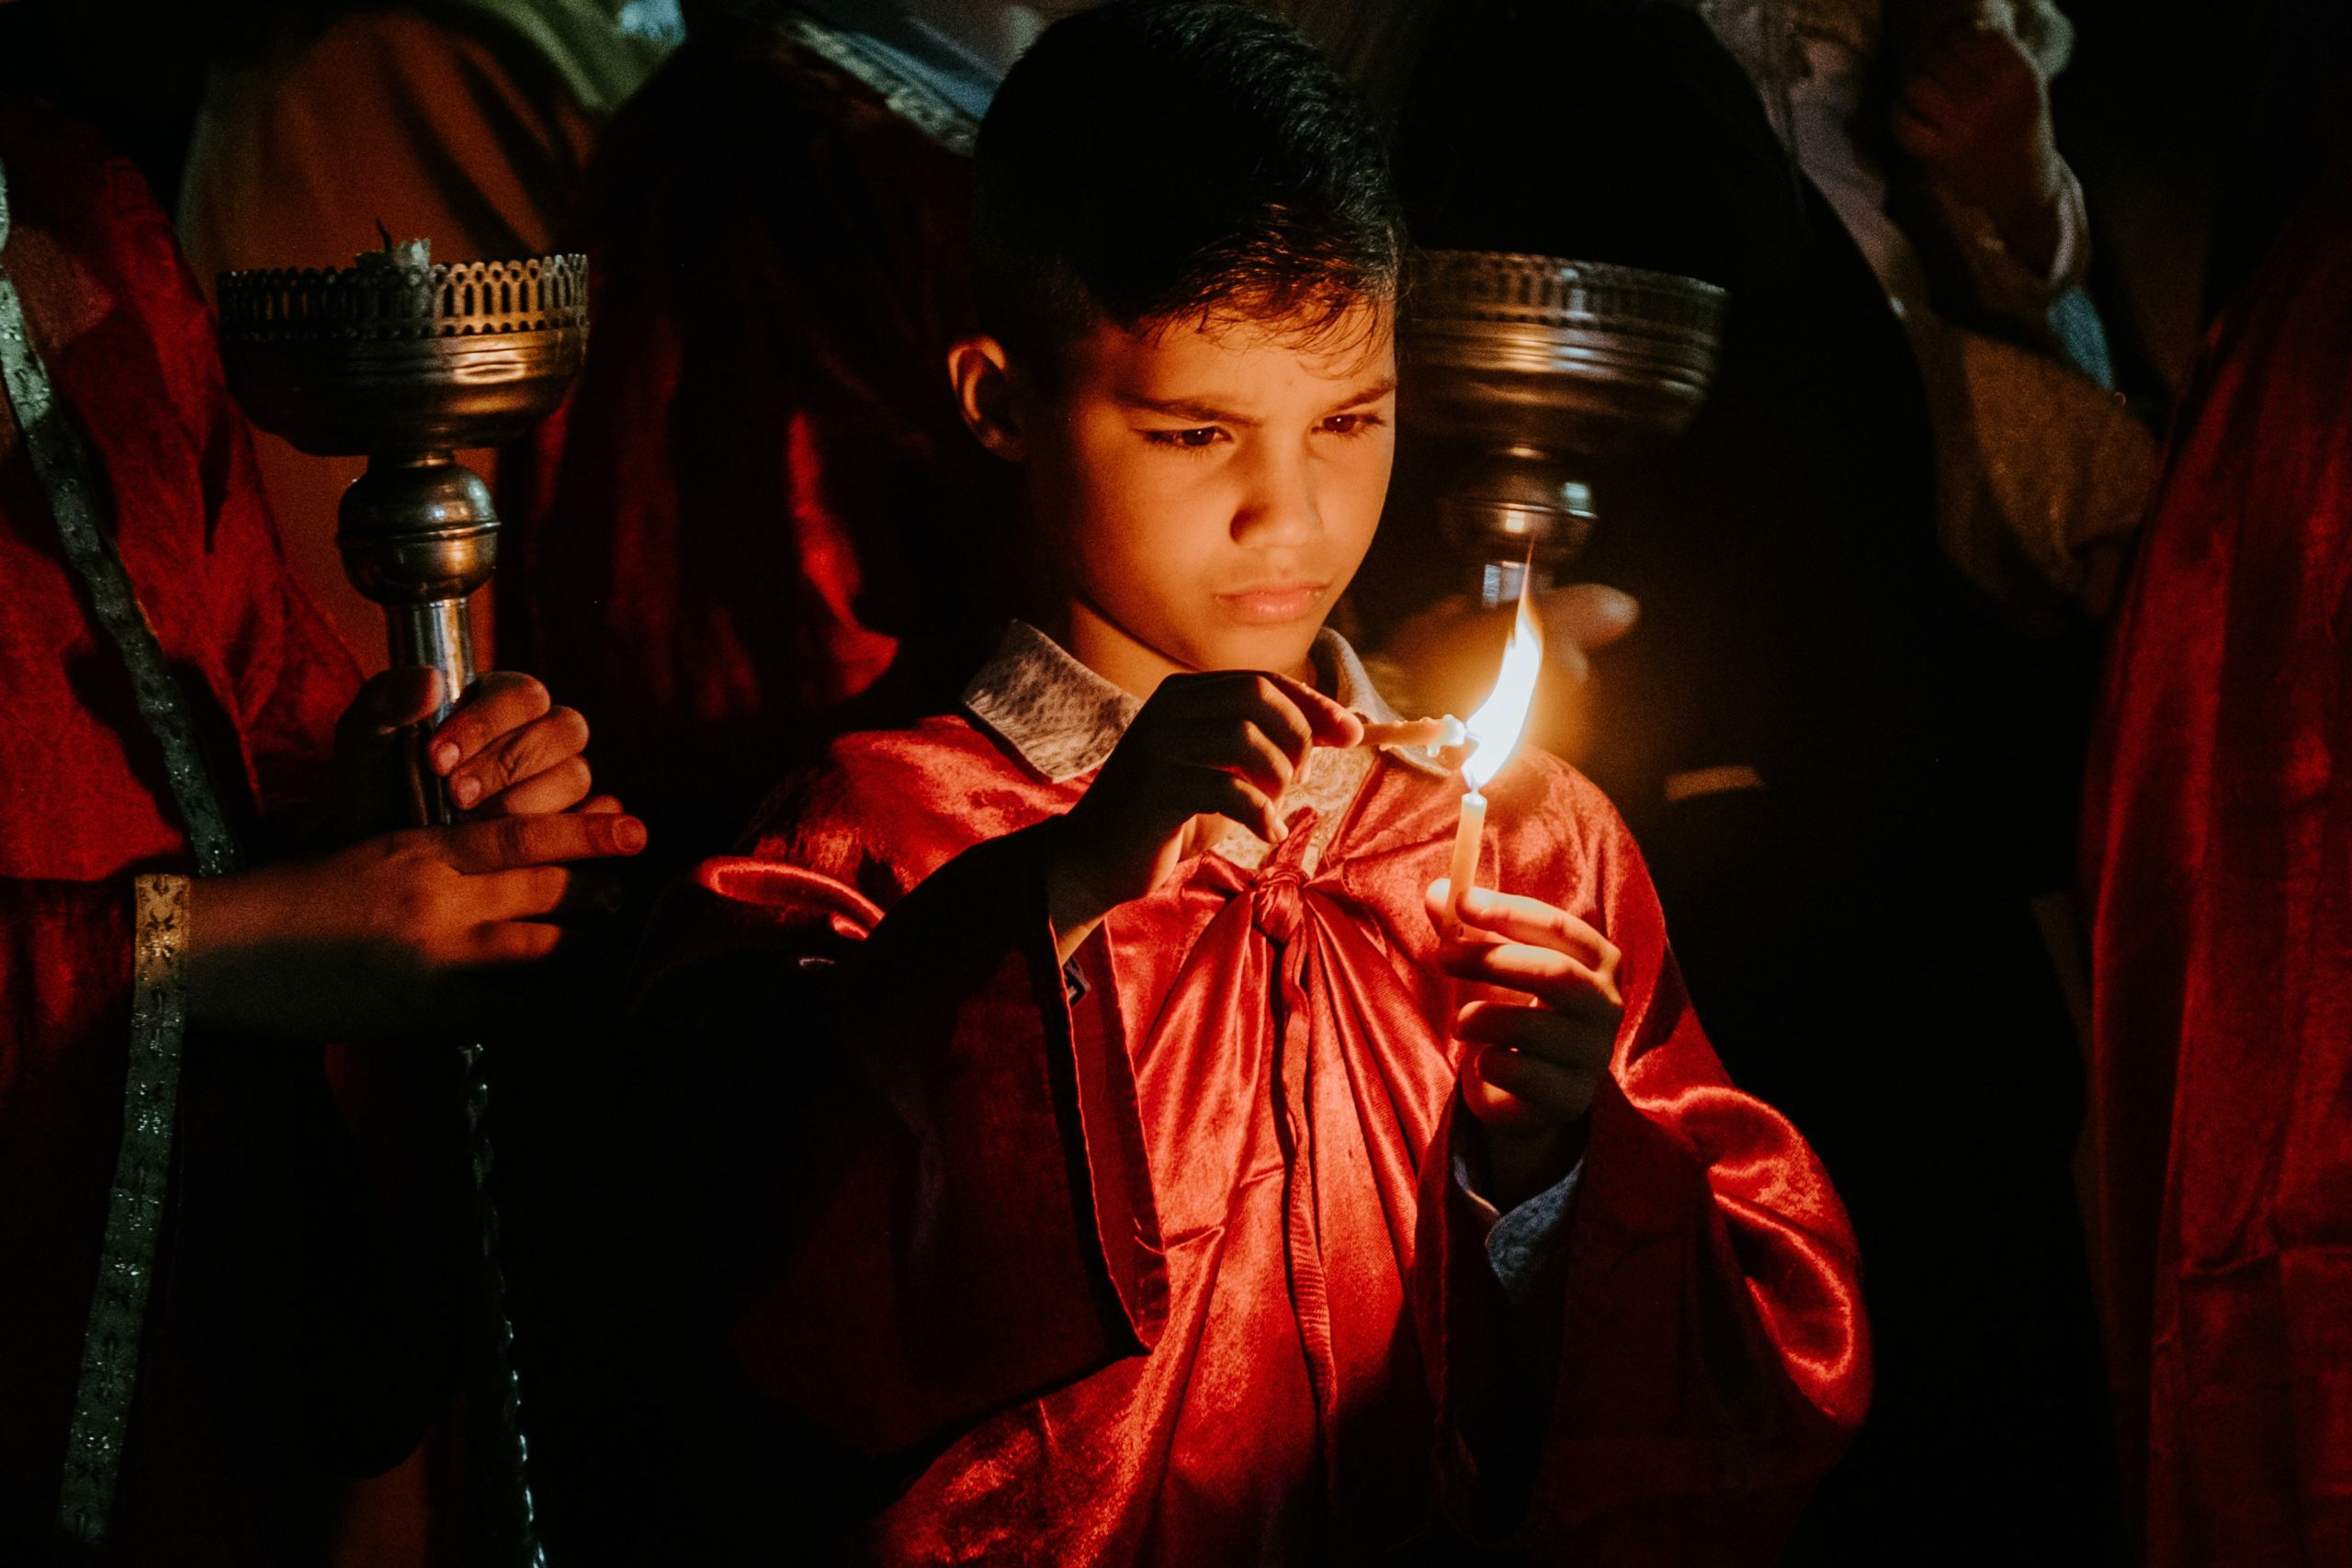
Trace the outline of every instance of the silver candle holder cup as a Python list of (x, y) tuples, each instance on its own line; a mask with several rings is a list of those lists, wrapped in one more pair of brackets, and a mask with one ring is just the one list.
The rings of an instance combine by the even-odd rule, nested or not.
[[(363, 254), (352, 268), (229, 272), (220, 278), (219, 304), (223, 358), (231, 389), (256, 424), (315, 457), (367, 457), (369, 466), (341, 500), (336, 541), (350, 582), (385, 611), (392, 664), (435, 669), (442, 676), (442, 719), (475, 676), (469, 597), (494, 573), (499, 523), (488, 487), (454, 453), (514, 439), (559, 405), (584, 360), (588, 328), (586, 258), (572, 254), (524, 260), (434, 264), (421, 242)], [(418, 756), (412, 770), (419, 821), (447, 822), (452, 811), (439, 780)]]
[(1582, 548), (1598, 517), (1589, 464), (1640, 450), (1684, 429), (1703, 402), (1716, 368), (1726, 300), (1724, 290), (1699, 280), (1640, 269), (1513, 253), (1430, 251), (1418, 257), (1399, 334), (1405, 370), (1399, 392), (1405, 428), (1465, 449), (1442, 484), (1435, 507), (1445, 536), (1471, 563), (1473, 592), (1487, 609), (1513, 603), (1531, 571), (1536, 592), (1551, 586), (1557, 568)]

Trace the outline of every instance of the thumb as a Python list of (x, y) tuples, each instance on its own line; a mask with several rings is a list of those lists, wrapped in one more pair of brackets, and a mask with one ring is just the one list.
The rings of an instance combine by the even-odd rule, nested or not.
[(1640, 616), (1638, 601), (1618, 590), (1596, 583), (1578, 583), (1550, 590), (1543, 595), (1540, 605), (1548, 655), (1555, 663), (1580, 676), (1585, 670), (1582, 652), (1618, 641), (1630, 632)]
[(366, 682), (337, 725), (338, 750), (350, 759), (385, 750), (403, 728), (431, 719), (439, 703), (441, 682), (437, 671), (424, 667), (385, 671)]

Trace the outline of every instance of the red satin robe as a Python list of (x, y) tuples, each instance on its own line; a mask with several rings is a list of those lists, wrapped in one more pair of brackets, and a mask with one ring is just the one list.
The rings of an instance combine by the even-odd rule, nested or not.
[[(133, 876), (194, 869), (185, 830), (121, 661), (92, 614), (8, 409), (0, 403), (0, 1561), (30, 1562), (50, 1534), (123, 1114), (131, 992)], [(323, 784), (334, 722), (358, 684), (353, 659), (288, 571), (256, 482), (246, 429), (222, 387), (211, 324), (161, 211), (134, 171), (42, 110), (0, 101), (0, 142), (14, 220), (4, 254), (59, 399), (88, 444), (128, 577), (191, 706), (215, 785), (247, 850), (265, 851), (277, 823)], [(338, 1135), (317, 1052), (192, 1034), (187, 1043), (168, 1202), (119, 1495), (113, 1542), (122, 1561), (250, 1564), (316, 1550), (324, 1475), (337, 1467), (389, 1463), (413, 1439), (413, 1410), (378, 1427), (384, 1394), (415, 1371), (370, 1336), (407, 1307), (403, 1292), (361, 1278), (352, 1151)]]
[(2086, 792), (2086, 886), (2095, 891), (2093, 1118), (2101, 1273), (2127, 1469), (2144, 1469), (2150, 1565), (2352, 1562), (2352, 659), (2346, 654), (2352, 605), (2352, 166), (2339, 166), (2283, 233), (2241, 306), (2217, 330), (2183, 411), (2116, 636)]
[[(1047, 784), (961, 717), (841, 741), (823, 768), (780, 795), (749, 856), (707, 862), (670, 909), (683, 932), (655, 942), (657, 998), (738, 987), (733, 1015), (789, 1055), (803, 1183), (754, 1224), (775, 1252), (731, 1325), (741, 1371), (767, 1398), (866, 1455), (919, 1454), (912, 1485), (864, 1527), (858, 1554), (880, 1562), (1369, 1561), (1380, 1550), (1443, 1557), (1455, 1527), (1585, 1563), (1769, 1563), (1810, 1485), (1839, 1453), (1866, 1404), (1870, 1359), (1849, 1223), (1819, 1165), (1787, 1121), (1729, 1086), (1687, 1001), (1639, 854), (1597, 789), (1547, 756), (1522, 759), (1489, 790), (1487, 875), (1580, 911), (1625, 950), (1627, 1007), (1613, 1074), (1592, 1110), (1555, 1321), (1518, 1335), (1483, 1250), (1488, 1222), (1453, 1176), (1459, 1125), (1454, 983), (1435, 975), (1421, 889), (1447, 869), (1458, 789), (1382, 759), (1310, 874), (1298, 863), (1304, 830), (1254, 873), (1211, 853), (1187, 860), (1166, 890), (1114, 911), (1072, 961), (1085, 986), (1069, 1003), (1044, 901), (1037, 825), (1070, 806), (1092, 775)], [(794, 1001), (791, 977), (831, 958), (830, 1003)]]

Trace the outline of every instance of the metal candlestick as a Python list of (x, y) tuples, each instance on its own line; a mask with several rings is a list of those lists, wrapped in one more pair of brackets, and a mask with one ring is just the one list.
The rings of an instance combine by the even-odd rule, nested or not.
[[(424, 826), (454, 818), (445, 784), (425, 759), (424, 741), (465, 694), (475, 675), (468, 595), (489, 581), (495, 565), (498, 522), (487, 486), (453, 454), (513, 439), (555, 409), (584, 359), (587, 333), (586, 261), (578, 255), (435, 265), (421, 241), (363, 255), (352, 269), (235, 272), (220, 278), (219, 311), (228, 383), (255, 423), (313, 456), (366, 456), (369, 465), (342, 498), (336, 540), (350, 581), (386, 612), (391, 663), (441, 673), (441, 705), (406, 750), (413, 820)], [(462, 1048), (493, 1403), (511, 1488), (510, 1527), (517, 1561), (542, 1566), (530, 1491), (490, 1178), (493, 1156), (484, 1121), (489, 1091), (481, 1046)]]
[[(555, 409), (583, 361), (587, 336), (586, 258), (568, 254), (522, 261), (432, 265), (421, 242), (363, 255), (352, 269), (234, 272), (220, 279), (220, 320), (229, 385), (256, 423), (312, 456), (365, 456), (369, 463), (340, 503), (337, 544), (353, 586), (385, 610), (393, 665), (433, 668), (442, 674), (442, 720), (474, 678), (468, 596), (490, 579), (495, 564), (498, 523), (486, 485), (453, 457), (455, 450), (512, 440)], [(420, 822), (448, 822), (451, 806), (420, 750), (411, 768)]]
[(1615, 457), (1684, 428), (1702, 402), (1714, 373), (1725, 302), (1724, 290), (1697, 280), (1638, 269), (1507, 253), (1434, 251), (1419, 257), (1400, 335), (1408, 370), (1400, 389), (1405, 427), (1473, 448), (1442, 489), (1436, 507), (1446, 536), (1471, 560), (1478, 602), (1489, 609), (1515, 602), (1526, 577), (1536, 591), (1551, 586), (1556, 567), (1581, 547), (1597, 518), (1591, 487), (1582, 476), (1585, 459)]

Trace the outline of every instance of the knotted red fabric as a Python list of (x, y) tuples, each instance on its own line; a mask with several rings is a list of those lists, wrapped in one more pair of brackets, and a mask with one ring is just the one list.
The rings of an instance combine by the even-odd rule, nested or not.
[(2086, 792), (2086, 886), (2095, 891), (2093, 1116), (2101, 1274), (2127, 1469), (2144, 1469), (2147, 1557), (2151, 1565), (2352, 1562), (2352, 1145), (2345, 1122), (2352, 1066), (2352, 775), (2335, 765), (2352, 750), (2346, 640), (2352, 522), (2352, 171), (2340, 165), (2283, 233), (2240, 307), (2216, 330), (2183, 411), (2116, 636)]
[[(737, 1367), (762, 1396), (868, 1456), (913, 1456), (910, 1484), (855, 1531), (854, 1554), (873, 1562), (1225, 1562), (1442, 1556), (1467, 1534), (1583, 1562), (1769, 1562), (1810, 1484), (1838, 1453), (1866, 1404), (1870, 1360), (1848, 1222), (1818, 1164), (1787, 1122), (1727, 1084), (1688, 1005), (1638, 854), (1597, 790), (1550, 758), (1526, 757), (1492, 786), (1487, 858), (1508, 889), (1555, 900), (1602, 928), (1626, 953), (1626, 1014), (1612, 1076), (1595, 1104), (1552, 1318), (1524, 1332), (1484, 1255), (1488, 1219), (1454, 1173), (1477, 1137), (1454, 1093), (1464, 1050), (1447, 1032), (1460, 987), (1437, 973), (1422, 889), (1446, 871), (1459, 789), (1383, 759), (1320, 849), (1310, 815), (1259, 869), (1201, 853), (1153, 896), (1114, 911), (1063, 971), (1046, 911), (1041, 852), (1091, 775), (1049, 784), (961, 717), (851, 739), (775, 800), (746, 856), (709, 862), (672, 899), (654, 935), (648, 1007), (665, 1021), (729, 1018), (761, 1053), (801, 1065), (808, 1156), (745, 1244), (766, 1261), (730, 1322)], [(823, 1003), (788, 1000), (787, 976), (831, 964)]]

